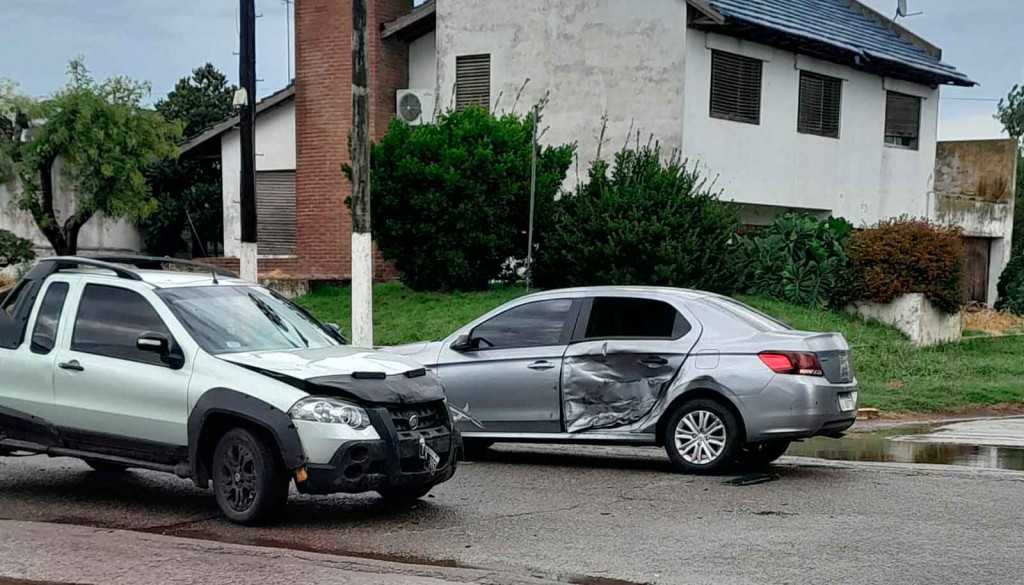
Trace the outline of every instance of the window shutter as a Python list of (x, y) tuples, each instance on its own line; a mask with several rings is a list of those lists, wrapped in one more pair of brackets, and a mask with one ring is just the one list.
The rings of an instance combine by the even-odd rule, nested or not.
[(762, 62), (754, 59), (717, 51), (712, 51), (712, 68), (710, 116), (717, 118), (759, 125), (760, 117), (762, 74)]
[(914, 149), (918, 148), (918, 143), (920, 128), (920, 118), (921, 98), (894, 92), (887, 92), (886, 101), (885, 142)]
[(838, 138), (841, 113), (841, 102), (842, 80), (801, 70), (799, 94), (798, 117), (798, 132), (833, 138)]
[(491, 66), (489, 54), (468, 56), (460, 56), (456, 58), (456, 109), (461, 110), (474, 105), (490, 110), (490, 98)]
[(294, 255), (296, 251), (296, 214), (295, 191), (295, 171), (266, 171), (257, 173), (256, 180), (258, 253), (266, 256), (283, 255)]

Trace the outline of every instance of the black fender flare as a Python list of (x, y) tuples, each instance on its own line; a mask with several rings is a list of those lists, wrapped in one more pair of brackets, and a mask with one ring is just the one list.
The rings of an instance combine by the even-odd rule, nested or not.
[(206, 488), (210, 479), (210, 471), (206, 466), (200, 448), (204, 430), (211, 418), (216, 415), (224, 415), (240, 419), (265, 430), (273, 436), (276, 442), (285, 467), (290, 470), (297, 470), (306, 464), (306, 457), (295, 425), (288, 413), (262, 400), (235, 390), (224, 388), (213, 388), (203, 394), (192, 409), (187, 423), (189, 459), (193, 479), (197, 486)]

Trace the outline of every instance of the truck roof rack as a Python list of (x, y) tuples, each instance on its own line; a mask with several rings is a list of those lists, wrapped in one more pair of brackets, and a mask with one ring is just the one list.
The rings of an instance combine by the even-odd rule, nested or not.
[(88, 259), (107, 263), (128, 265), (142, 270), (164, 270), (165, 265), (188, 267), (200, 269), (206, 272), (211, 272), (221, 276), (232, 278), (238, 278), (237, 274), (225, 268), (200, 262), (190, 260), (167, 257), (161, 257), (137, 255), (103, 255), (90, 257)]
[(119, 278), (136, 281), (143, 281), (142, 277), (133, 271), (114, 264), (97, 259), (68, 256), (66, 257), (52, 257), (42, 259), (25, 277), (42, 279), (63, 269), (85, 267), (98, 268), (111, 271)]

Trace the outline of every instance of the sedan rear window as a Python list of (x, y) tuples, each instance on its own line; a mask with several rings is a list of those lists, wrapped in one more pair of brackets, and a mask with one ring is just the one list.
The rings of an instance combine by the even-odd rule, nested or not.
[(652, 299), (617, 297), (602, 297), (594, 299), (587, 324), (585, 335), (586, 339), (617, 338), (671, 339), (681, 336), (689, 327), (684, 323), (681, 331), (677, 326), (677, 321), (682, 319), (676, 309), (667, 303)]
[(792, 328), (785, 324), (740, 302), (723, 297), (709, 297), (702, 299), (709, 305), (725, 312), (757, 330), (762, 332), (792, 330)]

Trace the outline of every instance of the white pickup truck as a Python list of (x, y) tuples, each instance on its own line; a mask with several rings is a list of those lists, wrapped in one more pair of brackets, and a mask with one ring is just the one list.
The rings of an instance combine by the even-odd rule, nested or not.
[(116, 473), (132, 467), (173, 473), (205, 489), (212, 482), (218, 506), (230, 520), (248, 525), (266, 521), (285, 503), (292, 481), (300, 493), (322, 494), (376, 491), (386, 498), (404, 502), (418, 498), (454, 474), (461, 448), (438, 378), (417, 363), (395, 355), (347, 346), (335, 326), (321, 324), (304, 310), (267, 289), (239, 279), (223, 269), (172, 259), (129, 256), (97, 258), (51, 258), (42, 260), (0, 300), (0, 456), (15, 451), (80, 458), (99, 472)]

